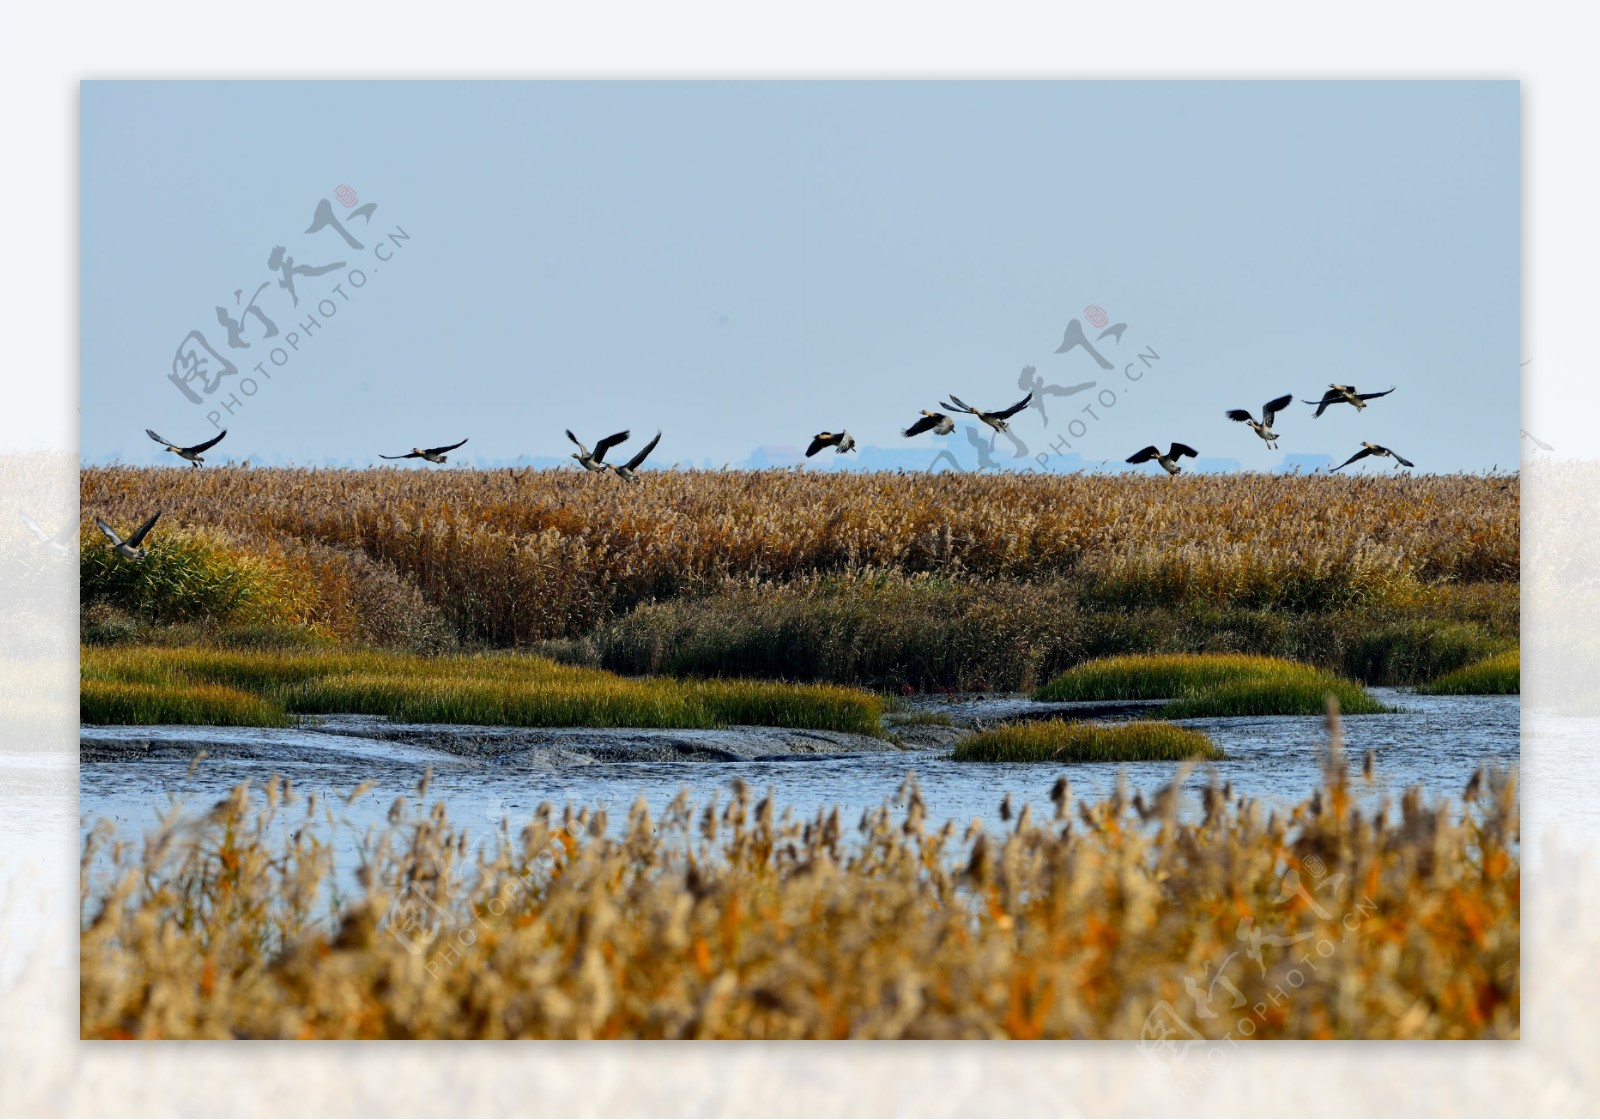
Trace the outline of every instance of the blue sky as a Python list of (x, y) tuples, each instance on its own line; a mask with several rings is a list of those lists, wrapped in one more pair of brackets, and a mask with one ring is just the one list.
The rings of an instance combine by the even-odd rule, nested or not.
[[(1190, 442), (1213, 469), (1309, 466), (1375, 440), (1435, 471), (1513, 468), (1518, 459), (1519, 267), (1519, 90), (1516, 82), (1108, 82), (792, 83), (93, 82), (82, 85), (81, 454), (86, 461), (161, 462), (144, 428), (190, 443), (229, 427), (217, 459), (367, 465), (379, 454), (467, 438), (467, 462), (561, 462), (569, 426), (587, 439), (631, 427), (636, 447), (662, 428), (658, 464), (784, 461), (817, 430), (847, 427), (866, 448), (862, 464), (925, 467), (945, 445), (965, 469), (979, 464), (966, 433), (905, 441), (897, 431), (952, 392), (983, 408), (1014, 403), (1025, 364), (1047, 385), (1096, 384), (1012, 422), (1026, 454), (1002, 439), (994, 454), (1003, 467), (1113, 465), (1148, 442)], [(1361, 412), (1293, 406), (1279, 418), (1276, 453), (1221, 413), (1287, 392), (1313, 399), (1331, 380), (1398, 392)], [(191, 330), (238, 370), (193, 404), (167, 375)], [(1126, 329), (1094, 344), (1114, 368), (1104, 370), (1083, 350), (1054, 353), (1073, 318), (1096, 340), (1090, 307)], [(275, 246), (324, 275), (294, 274), (297, 307), (267, 262)], [(235, 316), (263, 283), (257, 305), (279, 332), (246, 315), (233, 348), (215, 308)], [(360, 249), (329, 228), (307, 233), (322, 199)]]

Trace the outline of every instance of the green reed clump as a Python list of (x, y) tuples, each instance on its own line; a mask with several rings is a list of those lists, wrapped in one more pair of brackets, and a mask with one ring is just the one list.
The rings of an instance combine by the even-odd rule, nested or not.
[(188, 724), (266, 727), (287, 726), (289, 719), (282, 705), (253, 694), (217, 685), (186, 683), (179, 687), (161, 684), (85, 679), (80, 686), (80, 721), (85, 724), (123, 724), (127, 725)]
[(965, 762), (1117, 762), (1219, 760), (1227, 756), (1202, 732), (1165, 722), (1145, 721), (1105, 724), (1055, 719), (1011, 724), (975, 732), (957, 741), (952, 758)]
[(1464, 695), (1474, 694), (1491, 695), (1520, 694), (1520, 649), (1512, 649), (1446, 674), (1420, 687), (1417, 691), (1431, 694)]
[(1370, 714), (1391, 711), (1355, 683), (1314, 667), (1281, 659), (1239, 654), (1130, 655), (1091, 661), (1068, 670), (1037, 691), (1034, 699), (1046, 701), (1170, 700), (1156, 713), (1167, 718), (1261, 715), (1322, 715), (1328, 696), (1336, 697), (1346, 714)]
[[(283, 714), (349, 713), (377, 715), (408, 722), (549, 726), (704, 728), (751, 724), (882, 735), (882, 700), (868, 693), (843, 687), (752, 681), (629, 680), (603, 671), (560, 665), (542, 658), (508, 655), (427, 657), (370, 650), (308, 649), (227, 650), (144, 646), (136, 648), (83, 647), (81, 665), (85, 690), (102, 685), (139, 688), (141, 722), (210, 723), (208, 708), (190, 703), (189, 696), (208, 687), (256, 696), (277, 715), (266, 724), (281, 722)], [(110, 706), (101, 722), (133, 722), (113, 718), (122, 708)], [(242, 714), (230, 722), (248, 722)]]

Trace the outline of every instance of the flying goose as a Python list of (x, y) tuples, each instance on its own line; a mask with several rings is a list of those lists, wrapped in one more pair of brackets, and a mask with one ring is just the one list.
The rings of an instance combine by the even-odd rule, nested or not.
[(31, 517), (27, 512), (19, 510), (19, 517), (34, 537), (37, 545), (47, 547), (56, 553), (63, 554), (69, 551), (68, 540), (75, 536), (76, 526), (69, 523), (53, 536)]
[(1554, 451), (1553, 446), (1543, 441), (1525, 429), (1520, 429), (1522, 437), (1532, 441), (1535, 446), (1541, 450), (1548, 451)]
[(625, 430), (601, 439), (592, 453), (568, 428), (565, 433), (570, 441), (578, 447), (579, 451), (570, 455), (575, 459), (588, 471), (602, 473), (612, 469), (611, 465), (603, 462), (604, 455), (610, 448), (627, 440), (630, 436), (630, 431)]
[(95, 520), (98, 527), (111, 543), (113, 551), (127, 559), (138, 561), (143, 559), (149, 551), (138, 547), (157, 521), (161, 514), (159, 510), (125, 540), (105, 521), (97, 516)]
[(1179, 461), (1183, 456), (1197, 457), (1197, 451), (1183, 443), (1173, 442), (1168, 452), (1162, 455), (1157, 446), (1151, 445), (1139, 451), (1125, 461), (1131, 464), (1140, 464), (1155, 459), (1170, 476), (1175, 476), (1181, 473), (1182, 468)]
[(1330, 469), (1335, 471), (1356, 461), (1369, 456), (1393, 458), (1396, 462), (1396, 467), (1414, 467), (1415, 464), (1393, 451), (1374, 443), (1363, 441), (1362, 448), (1343, 463)]
[(1365, 401), (1387, 395), (1393, 392), (1394, 388), (1382, 392), (1366, 393), (1357, 393), (1354, 386), (1346, 385), (1332, 384), (1319, 401), (1304, 401), (1303, 403), (1318, 405), (1313, 418), (1321, 416), (1327, 407), (1340, 403), (1352, 404), (1358, 411), (1366, 407)]
[(834, 446), (838, 455), (854, 450), (856, 446), (856, 441), (847, 430), (838, 433), (824, 432), (818, 433), (813, 439), (805, 453), (806, 458), (812, 457), (825, 447)]
[(953, 419), (946, 414), (923, 409), (921, 413), (921, 418), (901, 433), (909, 438), (931, 430), (937, 435), (948, 435), (953, 431), (955, 425)]
[(613, 468), (613, 473), (624, 480), (638, 482), (637, 470), (656, 447), (661, 437), (659, 430), (655, 437), (632, 458), (624, 464)]
[(421, 458), (431, 463), (442, 464), (447, 461), (447, 453), (465, 444), (468, 440), (464, 439), (456, 444), (425, 449), (414, 448), (407, 454), (392, 456), (380, 454), (380, 458), (394, 460), (416, 458)]
[(1007, 431), (1007, 419), (1028, 406), (1034, 395), (1030, 392), (1025, 398), (1008, 408), (990, 413), (973, 408), (952, 394), (948, 402), (941, 402), (941, 406), (956, 411), (970, 414), (998, 432)]
[(213, 446), (225, 437), (227, 433), (226, 429), (222, 430), (218, 435), (207, 441), (188, 447), (181, 447), (174, 445), (152, 430), (147, 428), (147, 435), (154, 441), (163, 445), (165, 450), (176, 454), (180, 457), (191, 462), (192, 466), (199, 468), (204, 461), (201, 453)]
[(1262, 419), (1258, 423), (1246, 409), (1234, 409), (1226, 411), (1226, 416), (1233, 421), (1245, 423), (1271, 448), (1276, 448), (1278, 436), (1272, 430), (1271, 426), (1276, 414), (1290, 405), (1293, 400), (1292, 394), (1287, 394), (1268, 402), (1262, 406)]

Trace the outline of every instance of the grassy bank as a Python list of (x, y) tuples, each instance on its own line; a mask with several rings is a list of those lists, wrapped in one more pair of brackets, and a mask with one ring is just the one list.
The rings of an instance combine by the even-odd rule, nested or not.
[(286, 723), (290, 714), (355, 713), (386, 716), (400, 721), (535, 726), (698, 728), (753, 724), (881, 735), (882, 701), (868, 693), (842, 687), (738, 681), (627, 680), (603, 671), (579, 668), (524, 655), (424, 656), (333, 648), (232, 651), (209, 648), (140, 646), (82, 649), (81, 720), (86, 723), (227, 723), (269, 726)]
[(1218, 760), (1227, 757), (1204, 733), (1165, 722), (1138, 721), (1116, 724), (1099, 724), (1075, 721), (1051, 720), (1012, 724), (968, 734), (955, 744), (953, 759), (966, 762), (1109, 762)]
[[(1406, 793), (1400, 814), (1356, 815), (1340, 776), (1302, 805), (1270, 816), (1213, 788), (1196, 818), (1179, 817), (1175, 786), (1141, 797), (1075, 803), (1064, 781), (999, 834), (931, 821), (916, 784), (848, 831), (837, 810), (793, 815), (737, 785), (730, 802), (697, 807), (681, 796), (657, 819), (641, 801), (618, 823), (598, 811), (539, 811), (473, 850), (446, 810), (398, 801), (387, 829), (369, 838), (360, 883), (328, 904), (339, 826), (278, 786), (254, 797), (244, 788), (199, 819), (173, 820), (141, 844), (101, 822), (86, 837), (80, 947), (80, 1029), (84, 1038), (1144, 1038), (1166, 1009), (1203, 1037), (1316, 1038), (1515, 1038), (1520, 1033), (1518, 800), (1511, 781), (1474, 781), (1468, 807)], [(1185, 991), (1214, 962), (1239, 1010), (1205, 1019)], [(1259, 959), (1245, 961), (1240, 942), (1256, 931)]]
[(1483, 660), (1442, 676), (1421, 687), (1418, 691), (1434, 694), (1520, 694), (1520, 650), (1515, 649)]
[(1338, 699), (1341, 710), (1348, 714), (1370, 714), (1390, 711), (1357, 684), (1307, 665), (1272, 658), (1238, 654), (1206, 654), (1202, 655), (1130, 655), (1087, 662), (1062, 673), (1036, 692), (1037, 701), (1170, 700), (1155, 714), (1170, 719), (1215, 716), (1284, 715), (1323, 715), (1330, 695)]

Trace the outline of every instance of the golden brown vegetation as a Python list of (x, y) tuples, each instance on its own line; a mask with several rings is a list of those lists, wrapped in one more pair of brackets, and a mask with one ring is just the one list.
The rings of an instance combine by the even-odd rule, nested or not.
[(852, 837), (836, 811), (797, 821), (738, 785), (731, 803), (696, 808), (680, 795), (657, 821), (641, 801), (617, 831), (602, 812), (540, 809), (526, 826), (476, 845), (439, 805), (419, 816), (400, 798), (382, 835), (367, 837), (354, 895), (328, 914), (335, 818), (329, 805), (299, 804), (276, 781), (254, 799), (243, 785), (203, 818), (168, 822), (140, 845), (118, 840), (104, 821), (85, 839), (81, 950), (81, 1032), (87, 1038), (1149, 1038), (1161, 1032), (1237, 1038), (1511, 1038), (1519, 1033), (1520, 878), (1517, 795), (1509, 777), (1474, 777), (1465, 805), (1425, 802), (1417, 789), (1375, 815), (1355, 809), (1341, 767), (1332, 767), (1324, 788), (1290, 812), (1272, 813), (1213, 784), (1198, 811), (1179, 812), (1183, 776), (1154, 795), (1075, 804), (1064, 779), (1041, 814), (1026, 806), (1002, 832), (930, 826), (913, 780), (899, 792), (904, 813), (869, 811)]
[(956, 743), (951, 756), (958, 762), (1105, 762), (1219, 760), (1227, 757), (1205, 733), (1166, 722), (1141, 720), (1110, 724), (1055, 719), (1007, 724), (970, 733)]
[(1321, 611), (1391, 604), (1444, 584), (1514, 584), (1519, 567), (1519, 494), (1515, 476), (1330, 477), (1239, 475), (1164, 479), (1094, 476), (831, 474), (791, 472), (652, 472), (641, 487), (563, 471), (147, 469), (86, 469), (80, 478), (83, 510), (122, 523), (163, 508), (162, 531), (202, 530), (279, 564), (302, 567), (317, 588), (311, 621), (332, 632), (352, 635), (362, 626), (355, 572), (393, 571), (466, 640), (502, 645), (581, 636), (640, 604), (745, 585), (880, 572), (958, 582), (1069, 580), (1077, 604), (1096, 609), (1208, 606), (1281, 611)]

